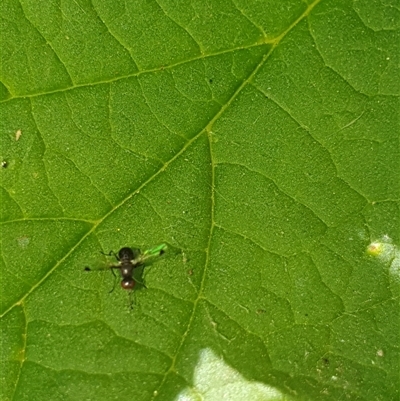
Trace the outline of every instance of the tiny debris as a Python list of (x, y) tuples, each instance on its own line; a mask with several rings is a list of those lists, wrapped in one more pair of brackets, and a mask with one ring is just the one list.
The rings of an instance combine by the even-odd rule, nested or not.
[(7, 161), (3, 160), (1, 163), (1, 167), (3, 168), (7, 168), (8, 166), (8, 165)]
[(20, 129), (16, 131), (15, 135), (15, 139), (17, 142), (20, 138), (22, 134), (22, 133), (21, 129)]
[(20, 247), (24, 249), (26, 249), (28, 246), (30, 242), (30, 238), (26, 236), (22, 236), (22, 237), (17, 238), (17, 242)]
[(383, 249), (383, 244), (380, 242), (373, 242), (367, 246), (367, 253), (371, 256), (378, 256), (382, 253)]

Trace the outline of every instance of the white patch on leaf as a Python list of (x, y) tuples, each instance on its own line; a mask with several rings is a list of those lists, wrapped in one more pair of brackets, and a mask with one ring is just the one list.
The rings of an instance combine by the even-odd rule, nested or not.
[(193, 376), (194, 386), (183, 390), (176, 399), (176, 401), (220, 401), (224, 400), (231, 401), (241, 401), (245, 400), (258, 401), (287, 401), (291, 399), (274, 388), (259, 382), (252, 382), (245, 379), (242, 375), (225, 363), (223, 359), (216, 356), (214, 352), (209, 349), (205, 349), (200, 352), (200, 357)]

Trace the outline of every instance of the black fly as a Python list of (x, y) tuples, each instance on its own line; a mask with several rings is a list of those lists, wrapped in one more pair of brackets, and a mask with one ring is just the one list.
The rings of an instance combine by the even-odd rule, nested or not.
[(118, 265), (114, 265), (110, 266), (114, 275), (114, 269), (119, 269), (122, 279), (120, 284), (123, 289), (127, 290), (131, 290), (134, 288), (135, 282), (133, 278), (133, 269), (141, 264), (139, 259), (140, 249), (125, 247), (121, 248), (117, 255), (111, 251), (108, 255), (114, 255), (118, 261)]
[[(126, 290), (132, 290), (135, 285), (135, 281), (133, 277), (133, 271), (136, 267), (143, 266), (150, 262), (153, 259), (163, 254), (167, 248), (166, 244), (162, 244), (143, 252), (137, 248), (122, 247), (117, 254), (111, 251), (107, 254), (102, 253), (107, 256), (113, 256), (118, 260), (118, 264), (109, 266), (114, 276), (115, 276), (114, 270), (119, 270), (122, 278), (120, 283), (122, 288)], [(85, 267), (85, 271), (91, 271), (90, 267)], [(110, 292), (114, 290), (115, 284), (114, 286)]]

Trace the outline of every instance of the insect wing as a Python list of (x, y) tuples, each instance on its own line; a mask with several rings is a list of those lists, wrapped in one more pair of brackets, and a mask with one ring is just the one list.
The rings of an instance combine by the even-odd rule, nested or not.
[(97, 257), (92, 259), (87, 266), (83, 267), (85, 271), (104, 271), (109, 270), (114, 267), (119, 268), (119, 262), (116, 260), (112, 261), (108, 258), (102, 254)]
[(147, 265), (151, 263), (164, 253), (166, 252), (167, 246), (166, 244), (161, 244), (157, 246), (150, 249), (146, 250), (139, 255), (137, 259), (137, 264), (140, 265)]
[(144, 255), (159, 256), (163, 254), (166, 250), (167, 249), (167, 245), (165, 244), (161, 244), (159, 245), (143, 252)]

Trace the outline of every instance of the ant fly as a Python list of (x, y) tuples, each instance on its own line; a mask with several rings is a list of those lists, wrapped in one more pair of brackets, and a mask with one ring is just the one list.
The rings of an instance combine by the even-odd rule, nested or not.
[[(119, 270), (122, 278), (120, 283), (122, 288), (126, 290), (132, 290), (135, 285), (135, 280), (133, 277), (133, 270), (138, 267), (147, 265), (155, 258), (164, 254), (167, 248), (167, 244), (162, 244), (142, 252), (139, 248), (122, 247), (117, 254), (111, 250), (109, 254), (102, 253), (106, 256), (113, 256), (117, 259), (118, 263), (109, 267), (116, 278), (114, 271), (115, 269)], [(85, 267), (85, 271), (91, 271), (90, 267)], [(110, 293), (115, 289), (115, 281), (114, 285)]]
[(114, 255), (119, 263), (116, 265), (111, 265), (110, 268), (115, 277), (114, 269), (119, 269), (122, 279), (120, 284), (123, 289), (127, 290), (131, 290), (134, 288), (135, 282), (133, 278), (133, 269), (141, 264), (137, 259), (140, 254), (140, 250), (136, 248), (123, 247), (119, 251), (117, 256), (112, 250), (107, 256)]

